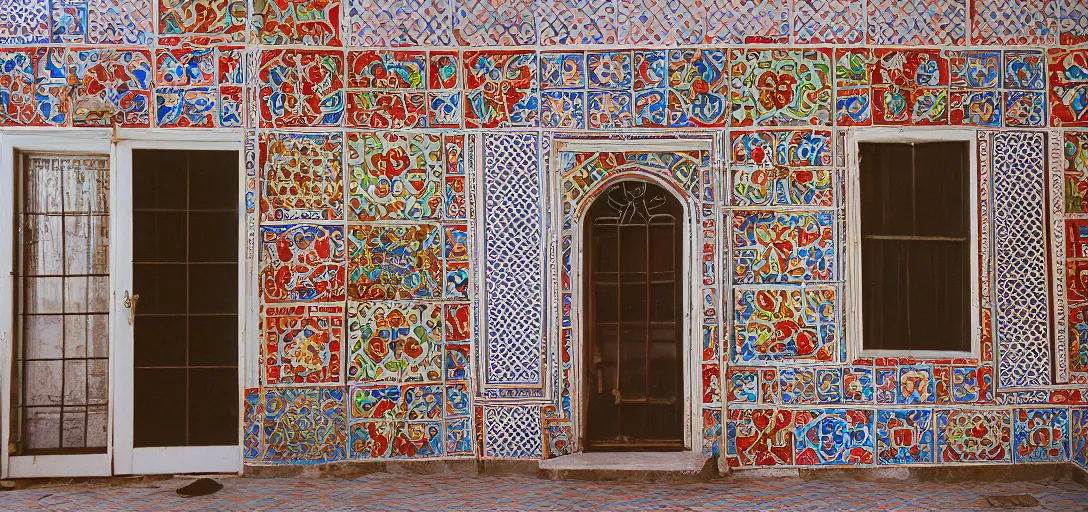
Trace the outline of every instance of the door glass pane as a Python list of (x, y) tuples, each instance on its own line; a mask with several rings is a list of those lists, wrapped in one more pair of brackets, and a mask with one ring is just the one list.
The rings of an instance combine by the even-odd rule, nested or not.
[(85, 156), (24, 154), (17, 209), (19, 220), (16, 304), (18, 313), (17, 382), (12, 420), (14, 454), (20, 455), (105, 452), (107, 439), (108, 359), (109, 261), (109, 159), (103, 156)]
[(238, 161), (237, 152), (138, 150), (133, 152), (133, 293), (139, 295), (134, 324), (134, 447), (234, 445), (238, 443), (238, 229)]

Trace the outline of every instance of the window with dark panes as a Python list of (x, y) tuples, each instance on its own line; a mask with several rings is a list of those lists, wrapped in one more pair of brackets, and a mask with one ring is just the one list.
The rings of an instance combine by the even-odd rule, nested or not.
[(969, 143), (965, 142), (934, 142), (930, 143), (859, 143), (860, 168), (863, 337), (865, 350), (924, 351), (971, 351), (971, 339), (969, 327), (970, 289), (970, 177)]

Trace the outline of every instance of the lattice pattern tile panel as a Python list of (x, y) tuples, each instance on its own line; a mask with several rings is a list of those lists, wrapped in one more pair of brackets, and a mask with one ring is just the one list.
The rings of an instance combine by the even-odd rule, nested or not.
[(153, 42), (154, 30), (151, 18), (153, 10), (150, 0), (89, 0), (87, 12), (88, 26), (87, 43), (103, 43), (148, 45)]
[(826, 44), (851, 44), (863, 42), (865, 32), (865, 8), (863, 3), (853, 0), (800, 0), (795, 2), (793, 12), (794, 18), (795, 42), (805, 44), (828, 43)]
[(730, 44), (753, 43), (784, 43), (789, 41), (791, 26), (792, 0), (707, 0), (707, 39), (712, 42)]
[(448, 0), (346, 0), (344, 5), (347, 33), (344, 38), (350, 46), (443, 46), (452, 44), (452, 8)]
[(971, 43), (978, 45), (1052, 45), (1057, 42), (1058, 28), (1058, 0), (972, 0), (972, 28)]
[(488, 407), (483, 409), (483, 421), (485, 429), (484, 442), (484, 456), (489, 458), (520, 459), (542, 458), (543, 452), (542, 419), (540, 406), (511, 406), (509, 407)]
[(50, 33), (50, 5), (49, 0), (0, 0), (0, 44), (25, 44), (44, 43), (49, 41)]
[(536, 22), (539, 32), (540, 44), (545, 45), (572, 44), (615, 44), (618, 35), (617, 14), (614, 2), (610, 0), (540, 0), (536, 6)]
[(513, 133), (509, 134), (484, 134), (484, 230), (486, 310), (486, 384), (540, 384), (542, 375), (541, 360), (541, 330), (543, 326), (544, 294), (541, 273), (544, 257), (544, 247), (541, 204), (542, 188), (537, 162), (537, 138), (534, 134)]
[(992, 134), (992, 146), (994, 249), (996, 272), (995, 294), (997, 310), (996, 335), (998, 350), (998, 387), (1028, 387), (1050, 384), (1050, 354), (1049, 297), (1047, 287), (1047, 233), (1045, 196), (1046, 184), (1046, 134), (1038, 132), (1001, 132)]
[(1088, 42), (1088, 3), (1083, 0), (1059, 0), (1060, 6), (1060, 44), (1065, 45), (1073, 45)]
[(963, 45), (966, 39), (967, 15), (968, 11), (967, 0), (870, 0), (867, 9), (868, 43), (878, 45)]

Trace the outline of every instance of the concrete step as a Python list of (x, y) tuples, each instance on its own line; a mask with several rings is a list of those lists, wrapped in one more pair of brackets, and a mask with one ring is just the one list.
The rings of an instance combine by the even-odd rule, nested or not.
[(539, 461), (540, 477), (556, 480), (619, 481), (687, 483), (708, 481), (716, 476), (716, 463), (699, 453), (687, 452), (596, 452), (575, 454)]

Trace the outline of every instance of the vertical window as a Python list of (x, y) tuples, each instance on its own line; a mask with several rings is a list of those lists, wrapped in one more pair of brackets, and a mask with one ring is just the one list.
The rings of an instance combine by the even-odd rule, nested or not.
[(859, 143), (860, 167), (863, 339), (866, 350), (970, 352), (971, 338), (969, 329), (971, 258), (969, 174), (970, 170), (968, 142), (936, 142), (932, 143)]
[(105, 157), (22, 154), (16, 209), (18, 220), (15, 304), (17, 313), (16, 376), (13, 438), (14, 454), (81, 453), (105, 452), (107, 441), (109, 268), (109, 160)]

